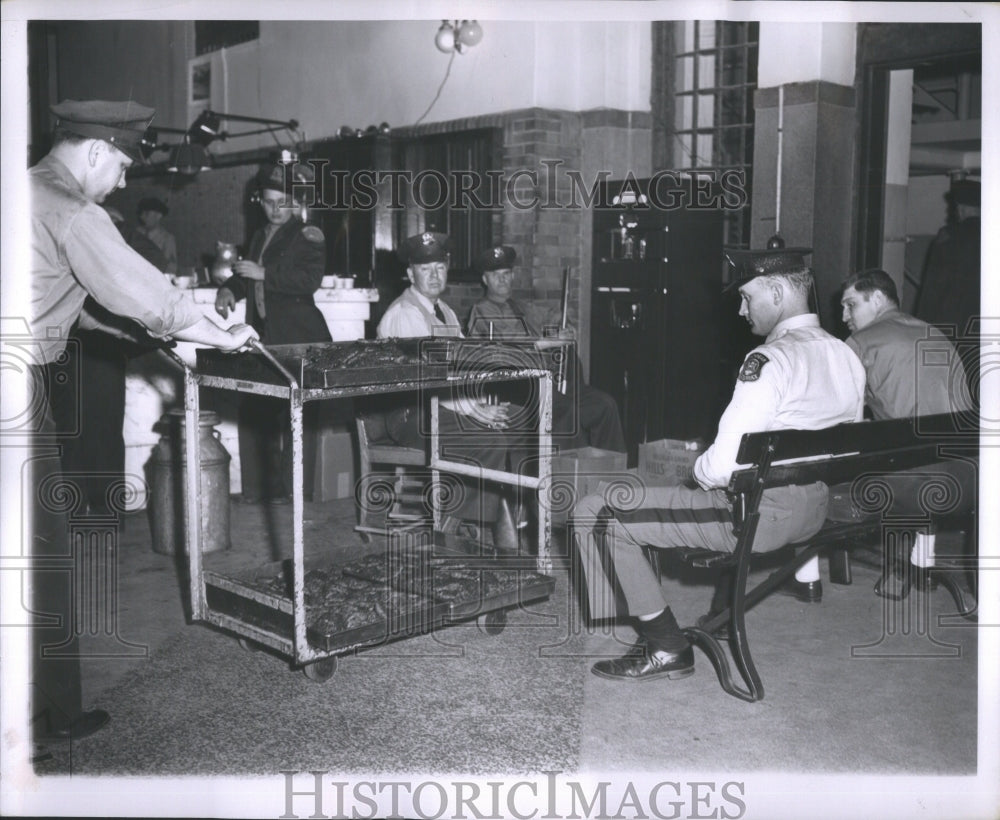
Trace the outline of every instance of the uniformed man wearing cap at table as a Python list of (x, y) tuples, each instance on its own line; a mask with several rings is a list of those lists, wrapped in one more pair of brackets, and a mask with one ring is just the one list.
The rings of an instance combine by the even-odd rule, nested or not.
[[(472, 307), (467, 324), (469, 336), (507, 340), (541, 339), (549, 319), (557, 327), (557, 338), (575, 339), (573, 328), (558, 328), (558, 318), (546, 314), (533, 304), (512, 298), (513, 268), (517, 253), (512, 246), (496, 246), (483, 251), (476, 257), (475, 266), (481, 274), (487, 295)], [(567, 437), (571, 440), (569, 446), (591, 446), (610, 451), (626, 452), (624, 437), (616, 401), (608, 394), (583, 382), (579, 358), (575, 355), (568, 365), (566, 389), (553, 391), (553, 413), (552, 430), (557, 442), (566, 446)]]
[[(326, 244), (322, 229), (309, 222), (307, 204), (315, 175), (310, 165), (273, 163), (258, 170), (256, 197), (267, 223), (253, 234), (245, 257), (233, 263), (234, 274), (217, 289), (216, 310), (225, 318), (240, 299), (246, 298), (246, 318), (267, 345), (331, 342), (332, 338), (324, 316), (314, 302), (314, 294), (321, 286), (326, 264)], [(291, 501), (292, 455), (288, 402), (247, 395), (241, 400), (239, 422), (242, 492), (240, 500), (250, 504), (266, 500), (274, 504), (287, 504)], [(305, 451), (314, 451), (315, 404), (306, 410)]]
[[(642, 545), (664, 548), (687, 546), (730, 552), (735, 546), (732, 509), (725, 490), (734, 469), (740, 438), (747, 432), (793, 428), (816, 429), (862, 419), (865, 373), (862, 364), (848, 346), (821, 329), (818, 316), (808, 309), (813, 275), (803, 260), (804, 249), (790, 248), (770, 251), (730, 253), (730, 259), (738, 266), (739, 313), (765, 341), (746, 356), (739, 373), (732, 400), (722, 416), (715, 441), (694, 464), (693, 477), (699, 487), (649, 487), (630, 507), (614, 507), (599, 494), (586, 497), (577, 505), (572, 518), (574, 540), (580, 553), (588, 588), (591, 618), (600, 619), (618, 617), (615, 589), (620, 589), (640, 640), (623, 658), (596, 662), (591, 671), (605, 678), (628, 680), (686, 677), (694, 672), (694, 654), (665, 601), (657, 578), (644, 556)], [(754, 550), (769, 551), (814, 534), (824, 524), (829, 496), (824, 483), (764, 490)]]
[[(102, 326), (82, 310), (88, 295), (113, 314), (137, 321), (154, 337), (180, 339), (235, 352), (258, 335), (246, 324), (223, 329), (206, 317), (125, 241), (100, 203), (112, 192), (125, 186), (126, 169), (141, 158), (140, 143), (155, 110), (132, 101), (65, 101), (51, 108), (56, 119), (50, 152), (29, 171), (32, 222), (31, 311), (29, 326), (37, 361), (29, 366), (29, 407), (36, 410), (28, 421), (34, 457), (31, 462), (31, 555), (47, 559), (64, 559), (70, 555), (66, 514), (55, 500), (61, 476), (58, 441), (47, 392), (54, 379), (54, 368), (63, 355), (70, 330), (79, 319), (82, 329)], [(70, 572), (54, 571), (34, 574), (32, 606), (44, 624), (32, 629), (32, 727), (36, 740), (71, 740), (86, 737), (105, 724), (109, 715), (101, 710), (83, 711), (73, 612), (89, 602), (73, 602)]]
[[(450, 256), (450, 238), (439, 232), (425, 232), (407, 238), (402, 252), (411, 284), (387, 309), (378, 325), (378, 338), (403, 338), (463, 335), (456, 313), (440, 298), (447, 285)], [(508, 469), (508, 452), (523, 450), (524, 443), (519, 436), (506, 432), (511, 419), (518, 409), (505, 404), (490, 404), (467, 397), (441, 400), (440, 426), (442, 454), (473, 462), (485, 468), (500, 470)], [(494, 546), (505, 549), (517, 549), (516, 535), (505, 516), (499, 514), (499, 493), (488, 483), (480, 490), (474, 482), (464, 480), (465, 493), (463, 503), (453, 512), (456, 518), (480, 524), (492, 523)], [(395, 410), (386, 416), (387, 432), (398, 445), (417, 448), (425, 446), (427, 423), (420, 418), (418, 407)]]

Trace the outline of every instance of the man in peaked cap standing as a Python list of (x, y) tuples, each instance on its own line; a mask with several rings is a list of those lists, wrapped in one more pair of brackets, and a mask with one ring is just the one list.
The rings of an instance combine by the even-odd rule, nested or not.
[[(233, 264), (234, 274), (217, 289), (216, 310), (225, 318), (239, 299), (246, 299), (246, 320), (260, 333), (263, 343), (273, 345), (332, 342), (330, 330), (313, 297), (321, 286), (326, 264), (326, 240), (321, 228), (308, 222), (308, 206), (316, 173), (309, 164), (272, 164), (258, 171), (256, 197), (267, 223), (254, 232), (244, 258)], [(285, 504), (291, 502), (293, 461), (288, 403), (246, 394), (240, 399), (239, 438), (243, 502)], [(307, 454), (316, 450), (317, 406), (312, 402), (304, 411), (304, 444)]]
[[(512, 298), (513, 268), (517, 253), (512, 246), (495, 246), (480, 253), (476, 260), (476, 267), (481, 273), (487, 296), (473, 306), (468, 321), (469, 336), (513, 340), (542, 339), (546, 317), (535, 305)], [(564, 392), (553, 391), (553, 434), (563, 440), (568, 436), (576, 437), (582, 445), (589, 445), (606, 450), (624, 452), (626, 448), (617, 404), (610, 395), (584, 383), (578, 357), (568, 364), (568, 383)], [(571, 328), (561, 331), (568, 338), (575, 336)]]
[[(694, 672), (694, 654), (663, 597), (661, 587), (643, 552), (643, 544), (663, 548), (690, 546), (722, 551), (734, 549), (733, 514), (725, 489), (735, 467), (740, 438), (747, 432), (793, 428), (817, 429), (862, 419), (865, 373), (861, 363), (846, 345), (820, 328), (818, 316), (808, 309), (813, 275), (804, 262), (802, 249), (791, 248), (757, 252), (734, 252), (729, 255), (741, 275), (735, 283), (741, 298), (739, 313), (765, 341), (747, 355), (739, 373), (732, 400), (722, 416), (715, 441), (694, 465), (693, 477), (699, 487), (650, 487), (632, 507), (616, 507), (599, 495), (588, 496), (577, 505), (572, 518), (573, 532), (587, 581), (591, 618), (600, 619), (617, 617), (615, 590), (619, 588), (641, 639), (624, 657), (597, 662), (591, 670), (598, 676), (621, 680), (686, 677)], [(825, 521), (828, 499), (825, 484), (765, 489), (754, 549), (767, 552), (816, 533)]]
[(978, 329), (974, 322), (981, 314), (980, 294), (981, 282), (981, 186), (979, 181), (967, 179), (954, 180), (946, 197), (948, 204), (948, 223), (940, 229), (928, 250), (919, 295), (913, 312), (916, 317), (936, 326), (960, 342), (966, 342), (962, 347), (968, 351), (966, 360), (970, 391), (979, 379)]
[[(66, 511), (58, 502), (62, 483), (59, 443), (49, 401), (49, 390), (56, 380), (55, 368), (64, 356), (68, 337), (74, 325), (87, 329), (103, 326), (83, 310), (87, 295), (115, 315), (135, 320), (153, 337), (181, 339), (235, 352), (257, 336), (246, 324), (223, 329), (208, 319), (139, 254), (129, 247), (100, 203), (116, 189), (125, 187), (125, 172), (136, 161), (142, 161), (140, 143), (155, 110), (131, 101), (65, 101), (51, 108), (56, 118), (51, 150), (29, 173), (32, 222), (31, 313), (28, 323), (36, 361), (28, 366), (28, 393), (32, 415), (23, 425), (32, 447), (30, 485), (32, 516), (30, 554), (44, 562), (61, 563), (71, 558)], [(70, 571), (56, 571), (32, 574), (32, 606), (38, 622), (32, 629), (32, 708), (34, 737), (40, 741), (81, 739), (100, 729), (109, 719), (104, 710), (83, 711), (74, 613), (83, 602), (73, 602)]]
[[(378, 338), (405, 338), (437, 336), (462, 336), (460, 323), (455, 313), (440, 297), (446, 287), (450, 255), (450, 240), (447, 235), (435, 232), (425, 232), (406, 239), (403, 252), (411, 285), (389, 306), (378, 325)], [(518, 436), (507, 432), (513, 409), (505, 404), (494, 405), (464, 397), (441, 402), (440, 425), (442, 452), (447, 456), (449, 451), (461, 460), (472, 460), (486, 469), (505, 470), (509, 451), (523, 444)], [(505, 515), (500, 514), (498, 492), (487, 485), (481, 490), (474, 483), (464, 482), (464, 501), (455, 513), (456, 517), (479, 524), (492, 523), (494, 547), (511, 550), (517, 548), (517, 539)], [(426, 439), (418, 408), (401, 408), (386, 415), (386, 425), (389, 435), (398, 445), (423, 448)]]

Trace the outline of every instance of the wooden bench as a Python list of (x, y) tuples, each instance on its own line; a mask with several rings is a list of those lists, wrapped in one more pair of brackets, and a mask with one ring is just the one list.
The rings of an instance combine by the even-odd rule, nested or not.
[[(931, 527), (947, 518), (975, 518), (975, 489), (962, 489), (950, 474), (927, 469), (922, 490), (907, 504), (919, 511), (894, 518), (892, 481), (900, 473), (929, 465), (965, 461), (977, 464), (979, 444), (978, 419), (972, 414), (947, 414), (909, 419), (847, 424), (816, 431), (784, 430), (743, 435), (736, 462), (750, 466), (733, 473), (728, 490), (732, 498), (737, 545), (732, 553), (690, 548), (676, 550), (682, 560), (695, 567), (713, 567), (734, 572), (729, 607), (684, 632), (691, 641), (699, 644), (710, 655), (725, 692), (751, 702), (764, 698), (763, 686), (750, 652), (745, 625), (745, 611), (785, 583), (805, 562), (822, 552), (831, 552), (831, 580), (850, 584), (848, 555), (854, 548), (882, 544), (885, 533), (894, 520), (914, 530)], [(852, 498), (858, 501), (864, 516), (850, 522), (827, 520), (821, 531), (808, 540), (785, 547), (793, 556), (751, 590), (746, 589), (762, 494), (767, 488), (821, 481), (832, 487), (850, 482)], [(747, 689), (740, 688), (732, 679), (728, 658), (713, 632), (728, 622), (732, 656)], [(974, 615), (966, 609), (961, 591), (950, 574), (941, 568), (934, 577), (951, 592), (962, 616), (972, 619)]]

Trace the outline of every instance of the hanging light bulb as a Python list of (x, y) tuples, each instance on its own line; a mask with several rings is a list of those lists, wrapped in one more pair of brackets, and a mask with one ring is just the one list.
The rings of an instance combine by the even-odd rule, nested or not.
[(463, 20), (457, 31), (457, 38), (460, 43), (468, 48), (476, 45), (482, 40), (483, 34), (482, 28), (476, 20), (469, 21)]
[(435, 45), (442, 53), (449, 53), (455, 50), (456, 46), (456, 33), (451, 23), (446, 20), (442, 20), (442, 23), (435, 37)]

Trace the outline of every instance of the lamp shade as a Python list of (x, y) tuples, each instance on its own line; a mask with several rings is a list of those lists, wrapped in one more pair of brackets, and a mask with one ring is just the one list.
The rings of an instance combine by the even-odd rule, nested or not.
[(443, 21), (435, 37), (435, 44), (438, 49), (445, 53), (449, 53), (455, 50), (456, 44), (456, 34), (454, 29), (448, 21)]
[(483, 34), (482, 28), (475, 19), (471, 21), (465, 20), (460, 25), (457, 32), (457, 38), (459, 42), (466, 46), (472, 47), (476, 45), (482, 40)]
[(202, 171), (210, 170), (209, 156), (204, 146), (185, 142), (175, 146), (171, 153), (169, 164), (167, 170), (171, 173), (177, 173), (188, 176), (193, 176)]

